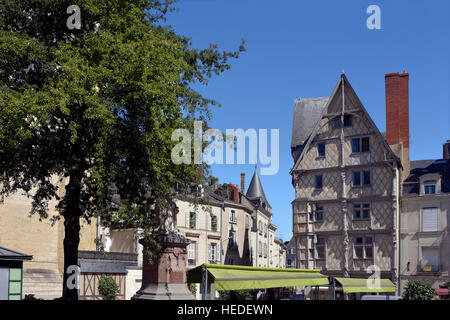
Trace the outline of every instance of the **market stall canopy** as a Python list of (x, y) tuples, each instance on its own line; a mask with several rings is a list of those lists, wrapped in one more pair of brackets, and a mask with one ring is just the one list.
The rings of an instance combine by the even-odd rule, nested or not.
[[(376, 279), (354, 278), (334, 278), (342, 285), (344, 293), (367, 292), (395, 292), (395, 287), (393, 283), (388, 279)], [(379, 283), (376, 283), (375, 280), (379, 280)]]
[[(210, 264), (205, 265), (208, 275), (208, 283), (215, 282), (215, 290), (236, 290), (247, 289), (270, 288), (280, 287), (303, 286), (329, 285), (328, 277), (319, 273), (319, 270), (303, 269), (292, 269), (270, 268), (242, 266)], [(202, 269), (203, 265), (201, 265), (187, 272), (187, 283), (198, 283), (202, 282)]]

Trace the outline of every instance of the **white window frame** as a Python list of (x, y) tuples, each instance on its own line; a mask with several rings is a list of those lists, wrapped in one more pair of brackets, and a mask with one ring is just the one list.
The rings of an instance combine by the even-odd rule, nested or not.
[[(188, 246), (188, 265), (196, 265), (196, 242), (191, 240), (191, 242)], [(193, 260), (193, 264), (189, 263), (189, 260)]]
[[(199, 214), (196, 212), (192, 212), (192, 211), (188, 213), (188, 217), (187, 222), (188, 223), (187, 227), (191, 229), (199, 229)], [(191, 226), (191, 222), (190, 224), (191, 218), (191, 214), (194, 214), (195, 216), (194, 226), (192, 228)]]
[[(358, 236), (354, 238), (353, 245), (353, 258), (356, 259), (363, 259), (370, 260), (374, 259), (374, 237), (372, 236)], [(362, 248), (362, 257), (357, 257), (356, 254), (356, 248)], [(372, 248), (372, 256), (367, 258), (366, 253), (366, 248)], [(363, 240), (361, 244), (357, 244), (356, 241), (357, 238), (362, 238)], [(370, 243), (366, 241), (369, 237), (372, 241)]]
[[(423, 194), (426, 195), (433, 195), (437, 193), (437, 181), (433, 180), (428, 180), (424, 182), (423, 183)], [(428, 187), (434, 187), (434, 192), (432, 193), (427, 193), (426, 191)]]
[(234, 210), (230, 210), (230, 214), (229, 218), (230, 216), (229, 222), (232, 223), (237, 223), (237, 218), (236, 211)]
[(207, 213), (207, 230), (210, 231), (212, 230), (212, 220), (211, 213)]
[(208, 248), (208, 259), (210, 263), (215, 263), (219, 260), (218, 249), (218, 244), (216, 243), (209, 243)]

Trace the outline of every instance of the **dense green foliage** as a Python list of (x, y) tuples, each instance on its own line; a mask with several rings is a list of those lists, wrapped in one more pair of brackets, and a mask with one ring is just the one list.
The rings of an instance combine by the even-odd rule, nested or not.
[(237, 290), (229, 291), (225, 290), (223, 291), (219, 291), (219, 299), (222, 300), (252, 300), (252, 295), (251, 295), (249, 290)]
[(120, 291), (118, 286), (114, 279), (110, 276), (102, 275), (99, 280), (98, 287), (98, 291), (103, 300), (115, 300)]
[[(47, 219), (50, 200), (56, 200), (58, 214), (49, 218), (55, 220), (64, 217), (65, 231), (64, 248), (65, 268), (76, 263), (79, 240), (79, 219), (100, 216), (106, 225), (139, 226), (146, 230), (145, 236), (154, 249), (157, 245), (150, 232), (155, 225), (159, 211), (167, 207), (174, 192), (174, 185), (179, 194), (187, 193), (192, 182), (202, 183), (208, 173), (203, 165), (175, 165), (171, 160), (171, 151), (176, 142), (170, 140), (173, 129), (186, 128), (192, 131), (194, 119), (203, 120), (205, 128), (210, 117), (210, 106), (217, 104), (195, 91), (191, 84), (207, 84), (210, 77), (230, 68), (228, 58), (237, 58), (242, 48), (235, 52), (219, 52), (216, 45), (201, 50), (193, 48), (189, 39), (176, 33), (169, 27), (161, 27), (160, 22), (172, 7), (172, 0), (80, 0), (76, 3), (81, 9), (81, 29), (69, 30), (65, 24), (69, 16), (66, 11), (73, 1), (65, 0), (0, 0), (0, 175), (1, 195), (23, 190), (33, 199), (31, 213)], [(64, 298), (76, 299), (76, 290), (63, 289)], [(113, 208), (112, 196), (120, 194), (120, 206)], [(64, 274), (64, 287), (68, 277)]]
[(419, 280), (414, 280), (407, 283), (403, 297), (406, 300), (432, 300), (435, 296), (435, 291), (431, 286), (431, 285), (425, 282), (423, 282)]

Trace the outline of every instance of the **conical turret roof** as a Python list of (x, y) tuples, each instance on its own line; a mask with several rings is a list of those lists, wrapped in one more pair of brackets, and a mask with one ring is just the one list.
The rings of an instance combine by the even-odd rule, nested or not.
[(255, 167), (255, 171), (247, 191), (246, 196), (250, 198), (251, 199), (259, 199), (262, 201), (260, 202), (265, 202), (268, 207), (270, 207), (270, 204), (268, 202), (266, 197), (257, 171), (257, 167)]

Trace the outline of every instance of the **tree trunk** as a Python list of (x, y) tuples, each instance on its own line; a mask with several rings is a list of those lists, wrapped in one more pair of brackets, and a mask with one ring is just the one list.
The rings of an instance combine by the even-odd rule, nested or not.
[(78, 266), (78, 247), (80, 239), (79, 232), (80, 234), (80, 223), (81, 211), (80, 207), (81, 187), (81, 179), (80, 175), (71, 174), (69, 183), (66, 187), (67, 204), (63, 211), (65, 234), (63, 245), (64, 245), (64, 264), (63, 287), (63, 293), (62, 300), (78, 300), (78, 288), (72, 284), (78, 282), (79, 276), (73, 272), (78, 272), (78, 268), (74, 270), (67, 269), (71, 266)]

